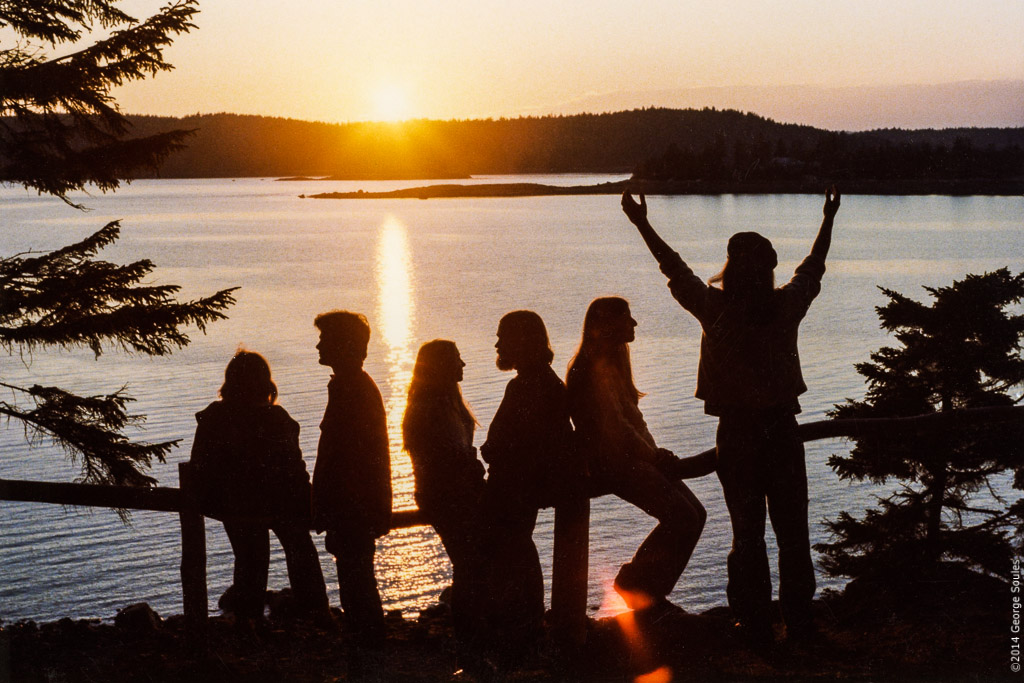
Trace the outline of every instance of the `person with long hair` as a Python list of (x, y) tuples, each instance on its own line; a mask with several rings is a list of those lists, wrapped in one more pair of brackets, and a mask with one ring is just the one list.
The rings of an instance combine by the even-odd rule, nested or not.
[(235, 557), (232, 610), (240, 627), (258, 626), (262, 620), (270, 557), (269, 532), (273, 531), (284, 549), (290, 583), (300, 609), (319, 626), (333, 627), (320, 561), (310, 534), (310, 480), (299, 448), (299, 426), (276, 401), (278, 392), (267, 361), (259, 354), (241, 349), (229, 361), (218, 399), (196, 415), (197, 427), (190, 458), (200, 490), (200, 504), (205, 514), (222, 520)]
[(415, 498), (418, 508), (439, 535), (453, 567), (451, 606), (456, 637), (461, 647), (470, 647), (481, 635), (480, 626), (481, 570), (484, 552), (480, 535), (480, 507), (484, 486), (484, 467), (477, 458), (472, 439), (477, 423), (462, 395), (460, 388), (465, 364), (454, 342), (439, 339), (423, 343), (418, 352), (408, 393), (408, 401), (402, 425), (404, 446), (411, 459), (415, 480)]
[(793, 278), (779, 288), (773, 286), (777, 255), (770, 241), (756, 232), (738, 232), (728, 240), (726, 264), (706, 285), (655, 231), (648, 220), (645, 196), (637, 203), (628, 192), (622, 195), (622, 208), (658, 262), (674, 298), (702, 324), (696, 397), (703, 400), (706, 413), (719, 417), (717, 436), (717, 470), (732, 524), (733, 544), (728, 559), (728, 601), (747, 641), (769, 646), (774, 640), (771, 612), (772, 589), (765, 541), (766, 507), (778, 542), (781, 610), (789, 638), (800, 639), (814, 634), (811, 606), (816, 587), (808, 533), (808, 496), (803, 444), (797, 432), (798, 396), (806, 391), (797, 350), (798, 326), (820, 290), (835, 217), (840, 205), (840, 194), (833, 186), (825, 195), (822, 223), (808, 255), (797, 267)]
[(540, 508), (557, 505), (576, 493), (583, 476), (576, 465), (564, 384), (551, 367), (554, 356), (543, 319), (534, 311), (518, 310), (505, 314), (499, 321), (495, 346), (497, 369), (516, 373), (506, 386), (503, 398), (488, 428), (487, 437), (480, 450), (488, 469), (483, 505), (489, 563), (492, 569), (488, 583), (488, 617), (498, 660), (513, 662), (534, 653), (543, 633), (544, 599), (544, 579), (533, 534)]
[(667, 597), (684, 571), (700, 536), (706, 519), (705, 509), (687, 486), (677, 479), (682, 472), (685, 477), (700, 476), (714, 470), (709, 458), (679, 460), (670, 451), (658, 447), (645, 422), (639, 407), (640, 393), (634, 384), (628, 344), (634, 340), (636, 324), (626, 300), (618, 297), (602, 297), (593, 301), (586, 312), (580, 345), (569, 365), (566, 381), (570, 413), (575, 429), (577, 445), (586, 458), (593, 487), (601, 492), (611, 492), (657, 519), (659, 523), (645, 539), (631, 560), (621, 567), (614, 581), (614, 588), (632, 609), (639, 610), (670, 606)]

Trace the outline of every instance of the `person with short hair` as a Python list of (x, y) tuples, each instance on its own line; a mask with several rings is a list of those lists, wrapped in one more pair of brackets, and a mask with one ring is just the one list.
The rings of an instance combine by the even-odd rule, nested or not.
[(341, 604), (349, 627), (366, 643), (377, 644), (384, 638), (384, 614), (374, 570), (375, 540), (389, 532), (392, 496), (388, 437), (384, 404), (376, 384), (363, 369), (371, 329), (363, 315), (346, 311), (333, 311), (317, 316), (314, 323), (319, 332), (319, 363), (332, 369), (312, 483), (314, 529), (327, 531), (325, 547), (336, 559)]
[(241, 349), (229, 360), (219, 398), (196, 415), (197, 427), (190, 459), (199, 488), (200, 505), (203, 513), (222, 520), (235, 557), (231, 608), (241, 629), (262, 624), (270, 558), (269, 531), (273, 531), (285, 552), (289, 580), (300, 611), (320, 627), (333, 627), (325, 584), (317, 552), (310, 535), (310, 481), (299, 447), (299, 426), (277, 402), (278, 391), (265, 358), (259, 354)]
[(738, 232), (728, 240), (726, 264), (706, 285), (655, 231), (648, 220), (645, 196), (637, 203), (628, 192), (622, 195), (622, 208), (658, 262), (674, 298), (700, 322), (702, 330), (696, 397), (704, 401), (706, 413), (719, 417), (717, 436), (717, 470), (733, 528), (733, 544), (728, 559), (727, 599), (747, 642), (768, 646), (774, 642), (771, 608), (772, 588), (765, 542), (766, 507), (779, 545), (780, 608), (789, 638), (802, 639), (815, 634), (811, 609), (816, 586), (809, 541), (807, 481), (803, 443), (797, 431), (796, 415), (801, 410), (798, 398), (807, 389), (802, 376), (797, 346), (798, 327), (820, 289), (831, 241), (834, 218), (840, 206), (840, 195), (834, 186), (825, 193), (822, 222), (808, 256), (797, 267), (794, 276), (780, 288), (773, 286), (777, 255), (770, 241), (756, 232)]

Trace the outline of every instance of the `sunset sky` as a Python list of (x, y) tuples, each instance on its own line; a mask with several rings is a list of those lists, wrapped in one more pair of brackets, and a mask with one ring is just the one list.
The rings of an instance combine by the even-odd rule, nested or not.
[[(646, 106), (715, 106), (748, 110), (780, 120), (849, 129), (885, 126), (1024, 125), (1024, 3), (1019, 0), (810, 2), (806, 0), (765, 1), (593, 0), (574, 2), (483, 0), (306, 0), (302, 2), (209, 0), (202, 3), (196, 32), (179, 37), (166, 54), (177, 71), (123, 88), (115, 94), (126, 112), (177, 115), (226, 111), (338, 122), (419, 117), (441, 119), (607, 111)], [(161, 3), (133, 0), (123, 6), (140, 18), (153, 12)]]

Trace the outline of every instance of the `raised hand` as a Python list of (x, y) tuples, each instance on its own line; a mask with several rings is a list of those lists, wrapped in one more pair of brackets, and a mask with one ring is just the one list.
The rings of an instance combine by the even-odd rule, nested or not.
[(834, 218), (840, 206), (841, 200), (841, 196), (835, 185), (832, 185), (826, 192), (823, 213), (826, 218)]
[(811, 249), (811, 254), (819, 257), (825, 259), (830, 248), (833, 225), (833, 220), (839, 208), (841, 200), (841, 195), (834, 184), (826, 191), (823, 209), (824, 217), (820, 228)]
[(634, 199), (628, 190), (622, 194), (621, 206), (624, 212), (631, 222), (635, 225), (648, 248), (659, 262), (674, 255), (673, 251), (656, 232), (647, 219), (647, 207), (645, 195), (639, 194), (639, 204)]
[(647, 212), (646, 198), (644, 194), (639, 194), (640, 201), (639, 204), (635, 201), (629, 191), (623, 192), (621, 203), (623, 211), (634, 225), (638, 225), (642, 222), (646, 222)]

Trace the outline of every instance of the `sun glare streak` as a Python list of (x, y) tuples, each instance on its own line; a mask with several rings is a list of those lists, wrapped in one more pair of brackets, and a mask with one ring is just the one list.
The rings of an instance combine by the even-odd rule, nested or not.
[(634, 683), (669, 683), (673, 680), (672, 671), (668, 666), (662, 666), (648, 673), (637, 676), (634, 680)]
[(604, 613), (610, 612), (617, 614), (628, 610), (629, 609), (622, 597), (613, 589), (613, 580), (609, 578), (603, 581), (603, 597), (599, 612)]
[(377, 249), (376, 270), (378, 289), (378, 304), (377, 317), (383, 341), (387, 349), (386, 354), (388, 398), (386, 404), (395, 509), (407, 508), (413, 505), (414, 482), (410, 460), (402, 448), (401, 425), (405, 410), (413, 362), (412, 335), (414, 317), (413, 268), (405, 225), (393, 216), (388, 216), (381, 227)]
[[(614, 590), (610, 580), (605, 586), (602, 609), (621, 606), (627, 609), (614, 616), (633, 661), (650, 663), (654, 661), (651, 646), (642, 626), (638, 623), (636, 611), (628, 609), (624, 600)], [(671, 683), (673, 679), (672, 669), (666, 666), (660, 666), (635, 677), (634, 683)]]

